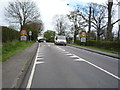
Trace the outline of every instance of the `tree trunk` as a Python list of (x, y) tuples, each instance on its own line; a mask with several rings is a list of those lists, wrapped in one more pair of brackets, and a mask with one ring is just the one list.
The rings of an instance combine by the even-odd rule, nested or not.
[(111, 23), (111, 16), (112, 18), (111, 14), (112, 10), (113, 2), (108, 2), (108, 20), (107, 33), (107, 40), (112, 40), (112, 31), (113, 25)]
[(90, 36), (91, 26), (91, 5), (89, 8), (89, 21), (88, 25), (89, 23), (88, 30), (88, 38), (86, 39), (90, 40)]
[(77, 25), (75, 25), (75, 29), (74, 36), (74, 43), (76, 43), (76, 36), (77, 32), (76, 34)]
[(119, 24), (118, 36), (118, 40), (120, 40), (120, 26)]

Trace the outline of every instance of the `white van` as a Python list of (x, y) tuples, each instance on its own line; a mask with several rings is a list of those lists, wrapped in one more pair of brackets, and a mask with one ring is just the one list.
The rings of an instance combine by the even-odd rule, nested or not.
[(57, 44), (61, 45), (65, 45), (66, 47), (67, 41), (65, 36), (55, 36), (55, 40), (54, 40), (56, 45), (59, 45)]

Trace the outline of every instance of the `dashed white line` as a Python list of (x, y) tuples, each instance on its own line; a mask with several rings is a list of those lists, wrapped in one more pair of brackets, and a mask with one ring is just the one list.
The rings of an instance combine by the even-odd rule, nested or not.
[(72, 56), (74, 54), (69, 53), (65, 55), (69, 56)]
[[(37, 61), (39, 56), (38, 57), (39, 51), (39, 46), (38, 48), (35, 60), (33, 66), (29, 79), (27, 84), (26, 88), (30, 89), (32, 82), (35, 70), (36, 65), (39, 64), (46, 63), (42, 61)], [(44, 58), (39, 58), (42, 59)], [(40, 44), (39, 45), (40, 47)]]
[(69, 57), (78, 58), (80, 58), (78, 56), (74, 55)]
[(38, 62), (35, 63), (37, 64), (41, 64), (46, 62), (40, 61)]
[(85, 61), (85, 60), (81, 58), (82, 59), (78, 58), (80, 59), (76, 59), (73, 61)]
[(68, 54), (70, 52), (63, 52), (64, 54)]

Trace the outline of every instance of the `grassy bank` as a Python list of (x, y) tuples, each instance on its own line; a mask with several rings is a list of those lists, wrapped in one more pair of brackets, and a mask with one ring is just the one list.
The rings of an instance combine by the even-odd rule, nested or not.
[(77, 44), (70, 44), (73, 45), (79, 46), (83, 47), (93, 49), (105, 52), (116, 54), (120, 54), (120, 51), (109, 50), (100, 48), (93, 46), (85, 46)]
[(3, 44), (0, 44), (0, 63), (2, 60), (2, 46), (1, 45)]
[(14, 41), (12, 42), (4, 43), (2, 49), (2, 62), (6, 61), (7, 60), (11, 57), (22, 51), (26, 48), (32, 45), (34, 42), (24, 42), (18, 41)]

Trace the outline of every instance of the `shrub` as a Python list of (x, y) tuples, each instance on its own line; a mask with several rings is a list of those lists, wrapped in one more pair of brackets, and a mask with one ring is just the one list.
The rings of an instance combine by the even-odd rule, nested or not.
[(14, 40), (19, 40), (19, 32), (15, 30), (11, 29), (7, 27), (2, 27), (2, 42), (4, 43), (8, 42), (12, 42)]
[(99, 48), (107, 49), (107, 50), (120, 51), (120, 46), (119, 48), (120, 44), (120, 41), (97, 41), (93, 40), (89, 40), (85, 43), (87, 44), (83, 44), (79, 41), (76, 42), (76, 44), (89, 46), (93, 46)]

